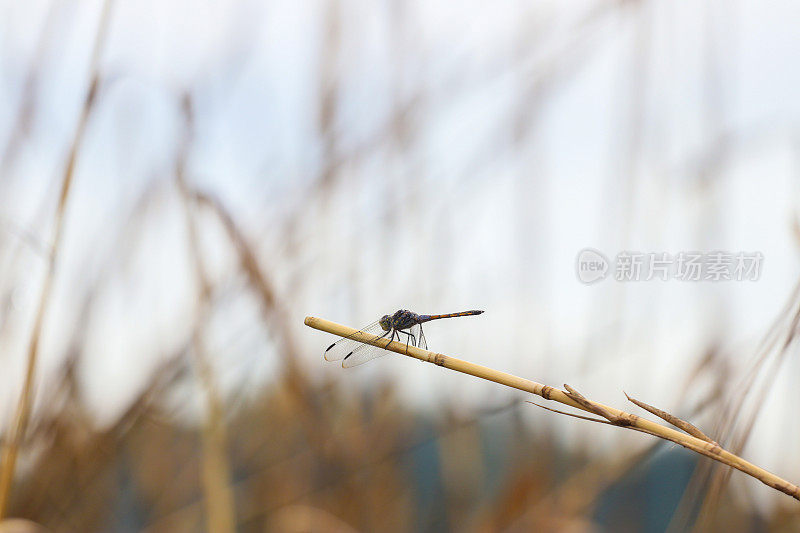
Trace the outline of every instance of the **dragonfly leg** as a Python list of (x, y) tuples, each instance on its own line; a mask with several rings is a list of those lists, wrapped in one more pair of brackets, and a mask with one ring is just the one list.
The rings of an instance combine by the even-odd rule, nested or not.
[[(378, 338), (381, 339), (387, 336), (390, 332), (391, 331), (387, 331)], [(391, 338), (389, 341), (390, 344), (391, 340)], [(388, 347), (388, 342), (387, 345)]]
[(418, 342), (417, 346), (423, 349), (427, 350), (427, 343), (422, 329), (422, 325), (420, 323), (419, 328), (419, 333)]
[(415, 347), (416, 347), (416, 338), (412, 333), (408, 332), (408, 335), (406, 347), (406, 355), (408, 352), (409, 340), (411, 341), (411, 345)]
[[(391, 336), (384, 347), (384, 348), (388, 347), (389, 343), (390, 345), (393, 341), (397, 332), (397, 330), (392, 329), (391, 332)], [(399, 334), (398, 336), (398, 341), (399, 339)]]
[(400, 333), (407, 335), (406, 350), (406, 354), (410, 343), (412, 338), (415, 341), (410, 344), (413, 346), (416, 346), (416, 339), (413, 334), (409, 332), (398, 330), (397, 329), (398, 335), (398, 339)]

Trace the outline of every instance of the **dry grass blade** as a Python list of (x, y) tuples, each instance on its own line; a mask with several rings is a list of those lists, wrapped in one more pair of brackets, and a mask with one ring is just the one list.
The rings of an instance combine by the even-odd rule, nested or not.
[(579, 419), (605, 424), (611, 425), (615, 425), (611, 421), (580, 415), (578, 414), (552, 408), (539, 404), (535, 402), (528, 401), (526, 402), (551, 412), (568, 416)]
[(570, 386), (566, 384), (564, 386), (567, 391), (568, 396), (570, 397), (582, 406), (586, 410), (594, 413), (608, 420), (610, 424), (624, 427), (627, 426), (633, 425), (633, 421), (627, 417), (612, 413), (605, 407), (587, 399)]
[(800, 488), (793, 484), (731, 453), (717, 445), (658, 423), (587, 399), (569, 386), (566, 392), (555, 388), (477, 364), (414, 347), (396, 341), (384, 346), (380, 337), (363, 333), (358, 330), (315, 317), (306, 317), (305, 324), (310, 327), (344, 337), (350, 337), (365, 343), (383, 347), (388, 350), (493, 382), (538, 395), (544, 398), (600, 415), (614, 424), (650, 434), (675, 443), (727, 465), (731, 466), (757, 479), (768, 486), (800, 500)]
[(648, 411), (676, 427), (693, 436), (713, 444), (717, 444), (715, 441), (706, 435), (699, 429), (695, 426), (667, 412), (633, 398), (626, 393), (624, 393), (627, 399), (641, 408)]
[(91, 82), (73, 138), (68, 160), (61, 183), (54, 224), (54, 233), (50, 251), (49, 263), (38, 304), (27, 357), (26, 372), (20, 397), (10, 435), (4, 444), (0, 474), (0, 521), (5, 517), (16, 465), (19, 446), (24, 436), (30, 415), (33, 392), (33, 383), (36, 370), (42, 328), (55, 274), (58, 251), (63, 231), (63, 222), (74, 173), (77, 156), (81, 147), (89, 117), (95, 101), (99, 84), (99, 59), (103, 48), (111, 10), (111, 1), (105, 2), (93, 51), (91, 71)]

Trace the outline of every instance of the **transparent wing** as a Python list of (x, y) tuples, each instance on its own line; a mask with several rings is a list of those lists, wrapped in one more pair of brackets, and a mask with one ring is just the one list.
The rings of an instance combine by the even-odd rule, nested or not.
[[(329, 361), (343, 360), (342, 367), (351, 367), (365, 362), (386, 353), (383, 349), (357, 341), (351, 337), (345, 337), (329, 346), (324, 353), (324, 358)], [(378, 321), (376, 321), (358, 331), (378, 336), (383, 336), (388, 340), (390, 333), (383, 331)]]
[[(342, 360), (342, 368), (348, 368), (353, 367), (389, 353), (387, 350), (379, 347), (367, 344), (359, 343), (360, 345)], [(386, 334), (383, 337), (388, 344), (391, 335), (390, 332), (382, 332)]]
[[(412, 328), (412, 333), (414, 333), (416, 337), (417, 347), (427, 351), (427, 341), (423, 331), (421, 325), (417, 325)], [(416, 327), (416, 334), (414, 332)]]
[[(424, 337), (421, 333), (421, 327), (417, 324), (406, 330), (397, 330), (393, 332), (384, 332), (378, 325), (378, 331), (372, 334), (379, 334), (387, 345), (392, 339), (408, 346), (418, 346), (427, 349)], [(350, 341), (361, 345), (356, 347), (344, 357), (342, 365), (345, 368), (356, 366), (389, 353), (387, 350), (373, 345)]]

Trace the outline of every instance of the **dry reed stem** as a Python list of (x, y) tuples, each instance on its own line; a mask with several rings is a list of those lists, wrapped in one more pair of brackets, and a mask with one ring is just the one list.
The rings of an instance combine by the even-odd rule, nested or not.
[[(788, 301), (766, 334), (754, 359), (748, 369), (744, 371), (740, 385), (733, 387), (733, 391), (745, 391), (741, 394), (736, 393), (726, 402), (720, 415), (721, 428), (718, 434), (720, 439), (726, 441), (732, 453), (739, 454), (747, 444), (765, 403), (761, 401), (753, 401), (746, 405), (747, 398), (765, 398), (773, 384), (784, 361), (791, 352), (789, 348), (795, 342), (800, 324), (800, 284), (796, 284)], [(722, 470), (709, 468), (707, 474), (701, 471), (701, 475), (707, 475), (705, 492), (699, 515), (703, 521), (697, 527), (701, 529), (708, 529), (708, 525), (716, 515), (722, 493), (730, 478), (731, 471), (727, 469)], [(740, 419), (744, 419), (740, 425)]]
[(210, 313), (212, 288), (200, 247), (197, 215), (185, 175), (186, 163), (193, 126), (193, 117), (191, 101), (187, 96), (183, 101), (187, 133), (177, 158), (175, 172), (177, 185), (183, 201), (190, 251), (195, 269), (195, 275), (198, 286), (197, 317), (192, 339), (192, 350), (206, 403), (206, 410), (202, 433), (202, 478), (205, 495), (207, 527), (210, 533), (235, 532), (236, 522), (234, 496), (230, 484), (230, 468), (227, 452), (227, 433), (225, 425), (223, 403), (203, 339), (203, 325)]
[(104, 5), (93, 50), (90, 72), (90, 86), (74, 133), (67, 163), (62, 180), (56, 211), (53, 240), (50, 249), (49, 261), (35, 317), (27, 358), (27, 364), (23, 386), (9, 438), (4, 443), (0, 476), (0, 521), (5, 517), (15, 471), (17, 455), (28, 424), (32, 404), (33, 386), (42, 328), (55, 274), (58, 252), (62, 237), (64, 216), (73, 178), (77, 158), (83, 139), (89, 117), (95, 101), (99, 84), (99, 60), (103, 48), (111, 10), (111, 1), (107, 0)]
[(27, 365), (23, 385), (10, 435), (4, 443), (2, 458), (2, 470), (0, 470), (0, 521), (5, 517), (12, 483), (14, 475), (19, 446), (24, 436), (29, 420), (32, 401), (32, 391), (39, 350), (39, 345), (44, 318), (50, 296), (55, 270), (56, 257), (62, 234), (64, 213), (73, 175), (72, 169), (74, 165), (70, 164), (64, 178), (57, 210), (55, 226), (55, 237), (52, 244), (50, 258), (37, 309), (27, 356)]
[(414, 347), (395, 341), (385, 346), (385, 340), (349, 327), (315, 317), (306, 317), (305, 324), (309, 327), (376, 346), (450, 369), (541, 396), (541, 397), (602, 416), (614, 424), (650, 434), (675, 443), (739, 470), (757, 479), (768, 486), (800, 500), (800, 488), (793, 484), (725, 450), (718, 445), (640, 417), (587, 399), (569, 387), (564, 391), (510, 374), (438, 353)]
[(235, 221), (232, 215), (217, 198), (199, 189), (190, 187), (188, 191), (192, 199), (198, 206), (206, 208), (222, 225), (238, 256), (240, 268), (246, 276), (251, 287), (255, 289), (262, 303), (261, 309), (265, 324), (273, 331), (277, 332), (282, 345), (278, 353), (282, 358), (282, 367), (286, 377), (285, 381), (297, 402), (305, 419), (304, 429), (309, 435), (310, 443), (326, 443), (322, 448), (323, 453), (333, 453), (349, 462), (357, 458), (349, 446), (344, 445), (333, 431), (331, 424), (323, 406), (316, 400), (311, 392), (314, 388), (299, 363), (299, 351), (289, 320), (290, 312), (277, 290), (271, 274), (260, 265), (254, 248), (249, 242), (243, 230)]
[(223, 414), (222, 402), (201, 336), (201, 331), (195, 331), (193, 349), (196, 357), (197, 369), (205, 393), (207, 411), (203, 426), (202, 437), (202, 476), (205, 493), (208, 531), (213, 533), (235, 532), (236, 521), (234, 497), (230, 484), (230, 467), (227, 455), (227, 434)]

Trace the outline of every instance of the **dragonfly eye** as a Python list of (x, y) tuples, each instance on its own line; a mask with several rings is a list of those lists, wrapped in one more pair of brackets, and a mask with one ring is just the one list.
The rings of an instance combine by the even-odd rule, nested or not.
[(380, 319), (379, 323), (381, 327), (384, 331), (389, 331), (390, 327), (390, 318), (388, 315), (385, 315)]

